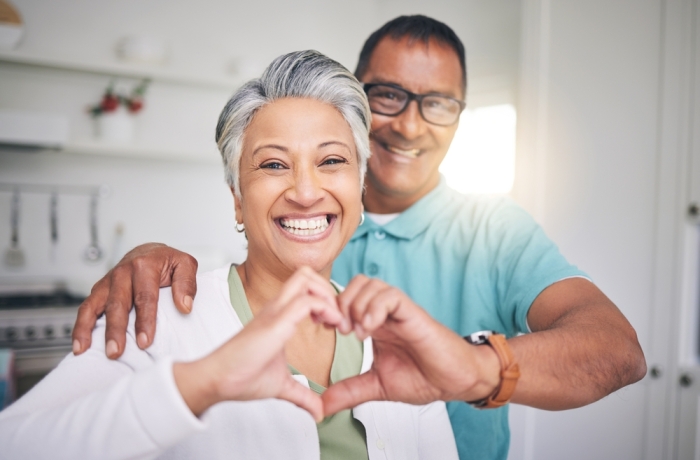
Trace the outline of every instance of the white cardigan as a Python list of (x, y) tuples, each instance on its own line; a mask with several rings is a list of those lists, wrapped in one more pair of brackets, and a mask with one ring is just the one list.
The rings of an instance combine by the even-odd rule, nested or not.
[[(94, 459), (142, 459), (159, 457), (177, 459), (318, 459), (320, 455), (316, 424), (307, 412), (286, 401), (274, 399), (245, 402), (223, 402), (212, 407), (200, 418), (195, 417), (186, 405), (177, 388), (172, 373), (172, 362), (195, 360), (210, 353), (243, 328), (230, 302), (227, 278), (229, 266), (197, 277), (198, 290), (192, 313), (183, 316), (175, 308), (169, 288), (161, 289), (158, 306), (157, 329), (153, 344), (144, 352), (136, 346), (134, 328), (135, 314), (131, 314), (124, 355), (117, 361), (106, 359), (104, 351), (105, 320), (101, 318), (93, 334), (92, 348), (81, 356), (68, 355), (59, 366), (26, 395), (0, 414), (0, 458)], [(365, 425), (369, 459), (457, 459), (457, 450), (444, 403), (440, 402), (419, 406), (388, 402), (369, 402), (356, 407), (352, 415)], [(368, 371), (372, 361), (372, 342), (365, 342), (362, 372)], [(299, 381), (308, 386), (308, 381), (302, 376), (295, 376)]]

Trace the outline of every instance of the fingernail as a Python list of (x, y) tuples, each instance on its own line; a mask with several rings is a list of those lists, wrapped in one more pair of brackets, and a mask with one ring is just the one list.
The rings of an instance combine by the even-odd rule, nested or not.
[(183, 300), (183, 303), (185, 307), (186, 307), (188, 311), (192, 311), (193, 299), (191, 296), (187, 295), (186, 295)]
[(368, 328), (371, 324), (372, 319), (371, 314), (367, 313), (363, 319), (363, 320), (362, 324), (364, 328)]
[(139, 348), (144, 349), (147, 347), (148, 343), (148, 338), (145, 332), (142, 332), (138, 334), (137, 341)]
[(348, 320), (347, 319), (343, 319), (342, 321), (341, 319), (340, 328), (341, 332), (346, 333), (348, 333), (350, 330), (350, 325)]
[(81, 350), (81, 345), (79, 341), (77, 339), (73, 341), (72, 350), (75, 355), (77, 355)]
[(355, 327), (355, 332), (358, 337), (364, 337), (365, 333), (365, 331), (363, 327), (359, 324), (356, 324)]
[(116, 356), (118, 352), (118, 346), (115, 340), (109, 340), (106, 346), (106, 352), (107, 356), (111, 358)]

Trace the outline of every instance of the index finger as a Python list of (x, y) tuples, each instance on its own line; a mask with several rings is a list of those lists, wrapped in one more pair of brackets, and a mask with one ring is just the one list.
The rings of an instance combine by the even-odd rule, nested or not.
[(91, 347), (92, 332), (100, 315), (104, 312), (110, 284), (108, 275), (104, 277), (95, 284), (90, 294), (81, 304), (78, 310), (76, 321), (72, 333), (73, 344), (72, 345), (73, 353), (77, 356)]

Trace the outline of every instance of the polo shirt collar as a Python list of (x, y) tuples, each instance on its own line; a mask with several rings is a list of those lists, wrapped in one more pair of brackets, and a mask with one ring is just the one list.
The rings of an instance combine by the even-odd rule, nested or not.
[(427, 229), (437, 215), (444, 206), (449, 194), (449, 188), (446, 183), (444, 176), (441, 175), (439, 183), (435, 188), (389, 223), (383, 226), (376, 223), (368, 218), (356, 231), (352, 237), (351, 240), (364, 236), (366, 233), (380, 229), (384, 232), (397, 238), (411, 240)]

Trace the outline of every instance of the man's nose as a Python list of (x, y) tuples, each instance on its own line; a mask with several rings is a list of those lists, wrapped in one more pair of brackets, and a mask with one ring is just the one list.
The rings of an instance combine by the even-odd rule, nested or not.
[(419, 110), (418, 101), (412, 100), (408, 105), (404, 111), (393, 119), (391, 125), (394, 131), (402, 135), (407, 140), (413, 140), (418, 138), (424, 134), (428, 128), (427, 123), (422, 117)]
[(311, 166), (296, 168), (293, 175), (293, 182), (286, 192), (284, 197), (289, 201), (295, 203), (302, 207), (310, 207), (322, 200), (325, 194), (321, 178), (315, 168)]

